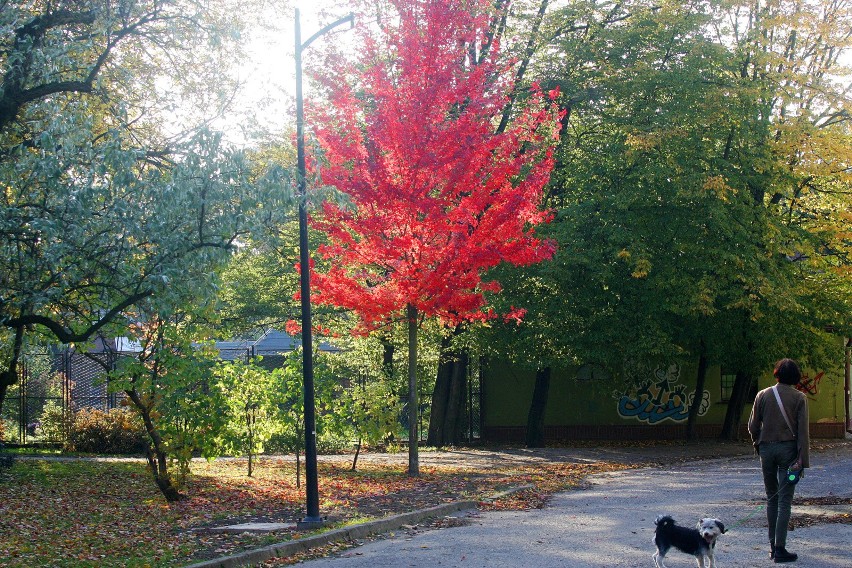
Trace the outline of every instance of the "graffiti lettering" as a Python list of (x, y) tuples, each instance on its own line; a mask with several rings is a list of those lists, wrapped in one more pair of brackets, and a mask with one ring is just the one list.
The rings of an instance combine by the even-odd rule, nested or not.
[(807, 395), (816, 396), (819, 391), (819, 384), (825, 372), (820, 372), (811, 378), (807, 375), (803, 375), (800, 383), (796, 385), (796, 389)]
[[(680, 376), (680, 369), (678, 365), (672, 365), (667, 369), (658, 368), (654, 373), (654, 378), (644, 380), (634, 390), (621, 396), (618, 403), (618, 414), (624, 418), (634, 418), (649, 424), (656, 424), (665, 420), (680, 422), (687, 420), (690, 408), (693, 403), (694, 394), (686, 394), (686, 386), (678, 383)], [(705, 415), (710, 405), (710, 391), (703, 391), (699, 404), (698, 415)]]

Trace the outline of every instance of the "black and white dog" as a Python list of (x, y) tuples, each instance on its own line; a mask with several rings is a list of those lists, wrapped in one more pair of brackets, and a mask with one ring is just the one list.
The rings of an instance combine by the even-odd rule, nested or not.
[(656, 530), (653, 541), (657, 549), (653, 556), (657, 568), (665, 568), (664, 558), (668, 551), (673, 547), (687, 554), (695, 556), (699, 568), (704, 568), (704, 556), (708, 558), (708, 568), (715, 568), (714, 553), (714, 548), (718, 537), (726, 532), (724, 526), (720, 520), (713, 518), (704, 518), (699, 521), (695, 529), (676, 525), (674, 520), (670, 515), (660, 516), (655, 520)]

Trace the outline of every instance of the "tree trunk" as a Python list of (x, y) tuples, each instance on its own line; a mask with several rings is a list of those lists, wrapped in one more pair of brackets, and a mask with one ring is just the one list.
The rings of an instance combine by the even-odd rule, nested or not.
[(18, 366), (23, 344), (23, 339), (24, 327), (20, 326), (15, 329), (15, 336), (13, 344), (12, 355), (7, 367), (4, 371), (0, 372), (0, 410), (2, 410), (9, 387), (18, 383)]
[(462, 349), (453, 365), (450, 386), (443, 427), (444, 445), (458, 445), (462, 443), (464, 422), (464, 410), (467, 387), (467, 380), (469, 364), (469, 356), (466, 349)]
[(544, 417), (548, 399), (551, 374), (551, 367), (537, 370), (532, 400), (528, 416), (526, 436), (526, 446), (532, 448), (544, 447)]
[(440, 358), (436, 380), (431, 402), (429, 431), (427, 441), (427, 445), (439, 447), (449, 445), (458, 445), (463, 442), (464, 409), (469, 361), (469, 355), (466, 349), (458, 351), (451, 348), (453, 338), (462, 332), (461, 327), (457, 327), (452, 337), (443, 338), (441, 346)]
[(16, 384), (17, 380), (17, 373), (9, 369), (0, 372), (0, 410), (2, 410), (8, 389), (12, 385)]
[(389, 380), (393, 378), (393, 362), (395, 351), (395, 346), (388, 336), (383, 336), (381, 339), (383, 350), (383, 354), (382, 369), (385, 376)]
[[(393, 381), (394, 375), (394, 364), (395, 346), (392, 340), (390, 332), (381, 336), (380, 340), (383, 348), (382, 371), (385, 379), (391, 386), (391, 392), (394, 397), (398, 397), (399, 393), (395, 387), (396, 383)], [(395, 441), (395, 437), (393, 432), (389, 432), (384, 439), (385, 445)]]
[(149, 443), (146, 448), (146, 455), (149, 468), (156, 484), (168, 502), (175, 502), (186, 498), (186, 496), (180, 493), (174, 485), (169, 472), (167, 455), (162, 438), (153, 422), (149, 406), (144, 403), (136, 390), (132, 389), (125, 392), (139, 411), (142, 417), (147, 432), (149, 436)]
[(454, 355), (450, 350), (452, 337), (443, 337), (441, 343), (439, 361), (435, 385), (432, 396), (430, 412), (430, 420), (427, 441), (427, 446), (440, 447), (444, 445), (444, 422), (449, 402), (450, 385), (455, 364)]
[(417, 308), (409, 304), (407, 308), (408, 330), (408, 383), (409, 391), (408, 395), (409, 433), (409, 458), (408, 475), (412, 477), (419, 477), (418, 436), (418, 406), (417, 377), (416, 373), (417, 365)]
[(755, 375), (751, 372), (739, 371), (736, 375), (722, 429), (719, 438), (725, 440), (737, 440), (739, 437), (739, 431), (742, 415), (747, 401), (748, 395), (757, 379)]
[(697, 379), (696, 386), (693, 397), (692, 402), (689, 406), (686, 430), (686, 440), (693, 440), (695, 436), (695, 427), (699, 410), (702, 402), (708, 366), (708, 362), (702, 346), (702, 351), (699, 360)]
[(357, 462), (359, 457), (362, 445), (362, 437), (359, 436), (356, 447), (356, 451), (353, 460), (350, 471), (356, 471), (357, 466)]

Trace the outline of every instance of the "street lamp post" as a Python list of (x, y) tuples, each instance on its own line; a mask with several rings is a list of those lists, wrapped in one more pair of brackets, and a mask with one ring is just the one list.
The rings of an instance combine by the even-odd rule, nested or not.
[(300, 275), (302, 330), (304, 418), (305, 439), (306, 515), (299, 524), (306, 527), (322, 524), (323, 521), (319, 514), (316, 429), (313, 365), (312, 326), (310, 295), (310, 253), (308, 243), (306, 200), (306, 172), (304, 130), (304, 116), (302, 86), (302, 52), (315, 40), (332, 29), (347, 22), (354, 26), (354, 15), (351, 14), (324, 27), (305, 41), (301, 42), (300, 13), (296, 8), (295, 16), (296, 113), (297, 141), (297, 182), (299, 201), (298, 218), (299, 222)]

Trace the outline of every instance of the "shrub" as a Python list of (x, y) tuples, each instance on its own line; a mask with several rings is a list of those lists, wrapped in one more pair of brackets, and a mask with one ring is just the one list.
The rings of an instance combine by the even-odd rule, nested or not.
[(80, 452), (106, 454), (134, 454), (144, 452), (147, 444), (147, 436), (139, 417), (129, 409), (121, 408), (114, 408), (106, 412), (95, 409), (82, 409), (75, 414), (73, 423), (70, 430), (68, 444), (71, 450)]
[(17, 441), (18, 435), (18, 422), (12, 418), (6, 417), (2, 417), (0, 420), (0, 441), (10, 442), (14, 440)]
[(40, 434), (45, 441), (58, 442), (67, 443), (67, 434), (70, 428), (73, 417), (70, 413), (64, 411), (62, 407), (55, 401), (51, 400), (46, 403), (43, 409), (40, 421)]

